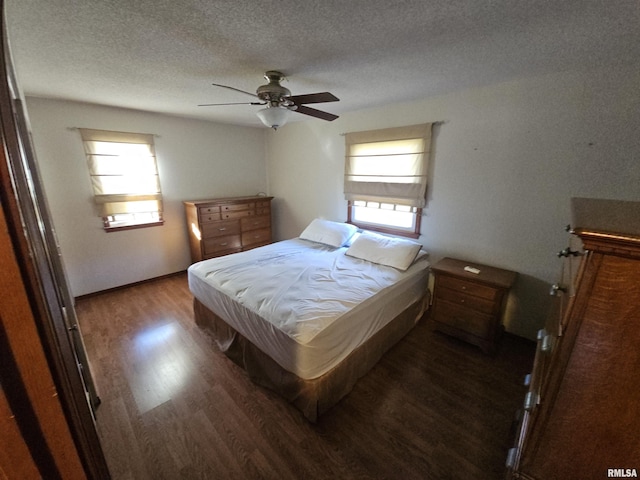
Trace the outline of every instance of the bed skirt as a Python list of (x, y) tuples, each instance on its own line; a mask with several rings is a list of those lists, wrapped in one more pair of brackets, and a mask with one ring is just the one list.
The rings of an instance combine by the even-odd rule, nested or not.
[(320, 377), (308, 380), (303, 379), (283, 368), (194, 297), (194, 314), (196, 323), (212, 337), (222, 352), (235, 363), (246, 371), (253, 382), (274, 391), (298, 408), (310, 422), (316, 422), (319, 416), (335, 405), (351, 391), (357, 380), (366, 374), (380, 359), (384, 354), (413, 328), (429, 306), (429, 295), (428, 290), (424, 297), (411, 305), (363, 344), (346, 357), (341, 363)]

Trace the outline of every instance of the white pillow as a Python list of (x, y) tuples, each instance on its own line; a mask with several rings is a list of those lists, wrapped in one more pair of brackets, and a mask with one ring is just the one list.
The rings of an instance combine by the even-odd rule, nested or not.
[(407, 270), (416, 258), (422, 246), (421, 244), (408, 240), (392, 237), (385, 236), (365, 231), (353, 242), (346, 252), (347, 255), (369, 261), (375, 263), (393, 267), (403, 271)]
[(357, 227), (353, 225), (325, 220), (316, 218), (309, 224), (301, 234), (299, 238), (316, 242), (335, 247), (342, 247), (351, 237), (357, 231)]

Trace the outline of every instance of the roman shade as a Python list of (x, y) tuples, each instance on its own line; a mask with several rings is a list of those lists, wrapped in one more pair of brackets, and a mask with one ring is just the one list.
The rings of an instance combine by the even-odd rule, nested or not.
[(431, 139), (432, 123), (360, 132), (345, 133), (345, 166), (344, 191), (346, 199), (350, 201), (370, 201), (423, 208), (425, 204), (428, 163)]
[[(100, 215), (106, 217), (127, 214), (141, 217), (151, 214), (162, 214), (162, 196), (156, 162), (153, 135), (88, 129), (79, 129), (85, 149), (95, 202), (99, 207)], [(147, 221), (132, 222), (135, 223), (147, 223)]]

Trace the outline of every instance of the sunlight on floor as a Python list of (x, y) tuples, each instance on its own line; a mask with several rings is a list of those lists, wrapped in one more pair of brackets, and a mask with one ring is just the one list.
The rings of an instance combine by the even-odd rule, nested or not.
[(139, 411), (143, 413), (169, 400), (180, 392), (183, 387), (187, 384), (192, 374), (193, 366), (189, 356), (189, 350), (182, 338), (181, 326), (173, 322), (140, 331), (133, 338), (134, 348), (132, 352), (132, 356), (129, 360), (131, 368), (127, 373)]

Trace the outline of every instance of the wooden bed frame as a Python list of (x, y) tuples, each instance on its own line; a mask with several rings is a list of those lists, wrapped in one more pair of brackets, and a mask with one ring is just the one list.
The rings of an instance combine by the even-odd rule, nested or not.
[(427, 290), (421, 299), (412, 304), (363, 344), (352, 352), (338, 365), (328, 372), (317, 378), (309, 380), (303, 379), (283, 368), (194, 297), (194, 314), (196, 323), (211, 336), (221, 350), (235, 363), (244, 369), (255, 383), (276, 392), (299, 409), (308, 420), (315, 423), (318, 417), (335, 405), (351, 391), (357, 380), (366, 374), (380, 359), (386, 352), (409, 332), (428, 309), (430, 295)]

